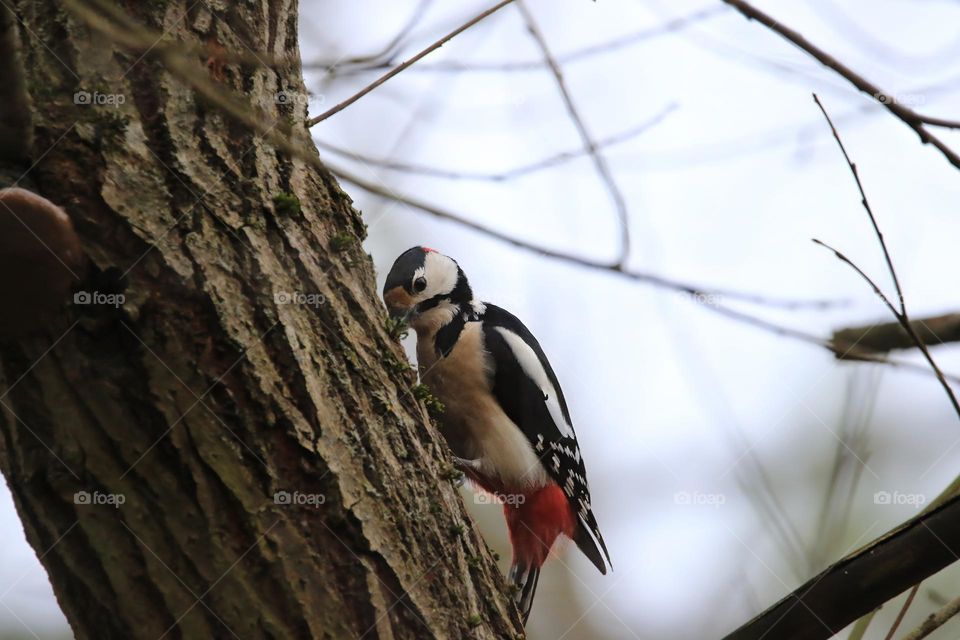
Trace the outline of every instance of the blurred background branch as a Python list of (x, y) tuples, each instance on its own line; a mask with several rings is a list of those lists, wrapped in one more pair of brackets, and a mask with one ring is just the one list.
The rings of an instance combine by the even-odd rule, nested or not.
[(936, 136), (929, 132), (923, 125), (932, 124), (953, 128), (957, 126), (955, 122), (938, 118), (928, 118), (917, 113), (912, 109), (900, 103), (895, 94), (881, 89), (837, 59), (812, 43), (799, 33), (751, 5), (743, 0), (722, 0), (751, 20), (755, 20), (808, 53), (825, 66), (835, 71), (859, 90), (881, 104), (891, 113), (916, 132), (922, 142), (936, 147), (954, 167), (960, 169), (960, 156)]
[[(522, 177), (532, 173), (557, 167), (591, 153), (589, 148), (579, 148), (561, 152), (515, 167), (495, 172), (482, 172), (460, 171), (446, 167), (417, 165), (401, 161), (391, 161), (360, 154), (323, 141), (317, 141), (317, 147), (359, 162), (379, 168), (404, 173), (456, 180), (475, 180), (503, 182)], [(652, 118), (632, 128), (597, 141), (592, 147), (597, 150), (615, 146), (630, 141), (651, 129), (661, 122), (677, 108), (677, 104), (670, 104)]]
[(932, 614), (918, 627), (903, 637), (903, 640), (919, 640), (928, 636), (945, 625), (949, 621), (960, 613), (960, 597), (957, 597)]
[[(879, 353), (888, 353), (889, 351), (916, 348), (916, 344), (899, 321), (883, 322), (839, 329), (833, 333), (833, 341), (855, 343), (862, 349)], [(914, 331), (926, 345), (933, 346), (960, 341), (960, 314), (950, 313), (927, 317), (909, 321)]]
[[(515, 0), (503, 0), (497, 4), (484, 11), (435, 42), (401, 64), (396, 66), (376, 80), (346, 99), (322, 113), (308, 120), (307, 127), (312, 127), (348, 107), (389, 80), (413, 65), (457, 36)], [(394, 43), (402, 38), (402, 33), (391, 42)], [(387, 46), (386, 53), (392, 48), (392, 44)], [(421, 5), (416, 12), (422, 11), (423, 5)]]
[(527, 29), (536, 42), (543, 55), (547, 67), (555, 80), (565, 108), (581, 139), (585, 150), (591, 158), (598, 175), (608, 193), (616, 211), (620, 227), (620, 253), (614, 267), (622, 270), (630, 255), (630, 219), (625, 200), (598, 145), (593, 139), (565, 83), (562, 70), (552, 54), (544, 35), (540, 30), (535, 19), (522, 0), (517, 0), (517, 4)]
[[(691, 12), (684, 16), (670, 19), (660, 25), (579, 49), (556, 57), (556, 62), (561, 66), (599, 55), (614, 53), (620, 49), (638, 44), (651, 39), (675, 33), (690, 26), (710, 19), (727, 11), (725, 7), (713, 6)], [(541, 71), (548, 68), (548, 63), (544, 60), (518, 61), (514, 60), (490, 63), (447, 61), (427, 62), (416, 65), (411, 71), (418, 72), (436, 72), (451, 73), (474, 72), (520, 72)], [(327, 61), (304, 62), (304, 69), (320, 69), (332, 74), (346, 76), (353, 74), (375, 72), (394, 66), (387, 51), (361, 60)], [(387, 60), (371, 64), (377, 58), (387, 58)]]

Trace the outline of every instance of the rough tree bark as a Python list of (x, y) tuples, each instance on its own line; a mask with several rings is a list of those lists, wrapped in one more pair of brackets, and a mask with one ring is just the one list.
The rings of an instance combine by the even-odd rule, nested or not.
[[(4, 175), (16, 178), (26, 170), (32, 187), (69, 211), (89, 262), (75, 289), (126, 296), (123, 306), (68, 304), (29, 338), (0, 339), (0, 463), (31, 544), (38, 553), (72, 628), (79, 638), (504, 638), (523, 633), (490, 554), (470, 523), (445, 464), (446, 450), (415, 394), (402, 351), (386, 332), (370, 259), (361, 249), (365, 224), (329, 173), (279, 152), (248, 128), (224, 116), (165, 71), (161, 61), (108, 43), (55, 0), (20, 0), (3, 11), (0, 76), (22, 67), (24, 83), (5, 86), (17, 99), (4, 101)], [(273, 54), (272, 65), (238, 63), (210, 69), (211, 77), (302, 131), (306, 111), (301, 101), (276, 102), (280, 90), (305, 96), (298, 56), (296, 3), (288, 0), (129, 2), (122, 9), (145, 24), (191, 46)], [(320, 506), (276, 504), (273, 495), (281, 491), (319, 496)], [(77, 91), (125, 96), (123, 104), (74, 104)], [(122, 495), (123, 505), (77, 504), (76, 492), (88, 492), (92, 502)], [(313, 294), (312, 304), (284, 304), (283, 293)]]

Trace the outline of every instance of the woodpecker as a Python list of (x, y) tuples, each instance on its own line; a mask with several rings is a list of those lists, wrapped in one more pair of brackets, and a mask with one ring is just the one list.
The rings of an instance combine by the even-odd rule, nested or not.
[(512, 565), (507, 578), (515, 588), (515, 600), (525, 625), (529, 615), (542, 566), (559, 535), (570, 538), (603, 575), (610, 558), (592, 509), (585, 467), (560, 384), (538, 341), (521, 321), (503, 308), (476, 300), (464, 272), (453, 259), (434, 250), (418, 246), (401, 253), (388, 274), (383, 291), (384, 301), (392, 317), (405, 319), (416, 332), (418, 365), (422, 381), (445, 406), (439, 421), (442, 432), (454, 454), (454, 463), (476, 487), (501, 498), (513, 552)]

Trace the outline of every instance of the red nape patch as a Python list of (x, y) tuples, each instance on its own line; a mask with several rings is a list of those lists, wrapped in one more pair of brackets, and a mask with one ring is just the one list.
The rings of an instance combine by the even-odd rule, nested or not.
[(504, 504), (504, 510), (514, 554), (513, 563), (540, 567), (546, 559), (558, 536), (562, 534), (572, 539), (576, 524), (575, 516), (564, 493), (558, 485), (551, 484), (526, 495), (522, 504)]
[(428, 247), (423, 246), (419, 247), (426, 253), (437, 252), (436, 250)]

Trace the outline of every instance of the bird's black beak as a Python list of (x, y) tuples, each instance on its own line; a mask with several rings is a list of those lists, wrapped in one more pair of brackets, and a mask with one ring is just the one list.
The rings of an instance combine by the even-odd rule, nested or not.
[(405, 291), (403, 287), (398, 286), (384, 291), (383, 298), (390, 317), (396, 320), (408, 320), (413, 314), (416, 308), (416, 304), (409, 292)]

